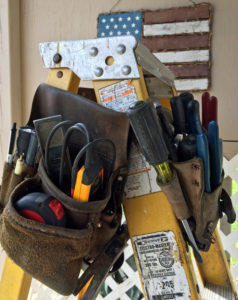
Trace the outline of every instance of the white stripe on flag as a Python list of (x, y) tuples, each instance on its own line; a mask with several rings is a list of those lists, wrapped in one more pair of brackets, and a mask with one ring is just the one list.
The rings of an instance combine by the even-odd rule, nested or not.
[(170, 35), (183, 34), (187, 34), (205, 32), (209, 32), (209, 23), (208, 19), (203, 21), (196, 21), (186, 22), (170, 23), (160, 24), (144, 25), (143, 28), (144, 30), (143, 35), (146, 36), (155, 36)]
[(177, 91), (181, 91), (196, 90), (206, 90), (208, 87), (208, 79), (206, 78), (201, 78), (199, 79), (183, 79), (175, 80), (175, 86)]
[(174, 51), (163, 52), (153, 53), (157, 59), (158, 58), (162, 63), (173, 63), (192, 62), (204, 62), (209, 60), (209, 50), (192, 50), (188, 51), (178, 51), (174, 52)]

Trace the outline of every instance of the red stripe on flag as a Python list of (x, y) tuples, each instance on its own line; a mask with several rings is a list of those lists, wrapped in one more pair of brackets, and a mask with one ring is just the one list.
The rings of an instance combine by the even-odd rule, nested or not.
[(168, 68), (175, 74), (176, 78), (193, 78), (208, 77), (209, 75), (209, 65), (207, 64), (186, 64), (182, 65), (167, 65)]
[(142, 39), (142, 43), (146, 46), (153, 52), (171, 50), (179, 50), (204, 49), (208, 49), (209, 47), (209, 34), (196, 34), (192, 35), (188, 35), (184, 36), (185, 35), (157, 37), (151, 38), (144, 38)]
[(150, 11), (144, 12), (144, 24), (157, 24), (175, 22), (198, 20), (209, 19), (210, 15), (210, 7), (212, 7), (208, 4), (202, 4), (192, 7), (187, 7), (167, 9), (155, 11)]

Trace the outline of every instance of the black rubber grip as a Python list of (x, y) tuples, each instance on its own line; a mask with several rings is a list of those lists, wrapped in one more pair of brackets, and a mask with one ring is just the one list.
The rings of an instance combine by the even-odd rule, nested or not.
[(184, 108), (183, 99), (179, 96), (175, 96), (170, 99), (170, 103), (172, 111), (174, 124), (176, 134), (181, 134), (186, 133), (186, 126), (185, 121), (186, 123), (186, 118)]
[(182, 98), (184, 108), (185, 116), (185, 120), (186, 132), (189, 132), (189, 116), (187, 110), (188, 103), (192, 100), (194, 100), (194, 98), (192, 94), (187, 92), (183, 92), (185, 93), (180, 94), (180, 98)]
[(168, 151), (166, 145), (164, 141), (162, 132), (158, 117), (155, 109), (153, 103), (144, 101), (139, 101), (135, 103), (135, 105), (131, 106), (127, 112), (130, 122), (140, 146), (143, 154), (148, 162), (152, 165), (157, 165), (162, 163), (168, 160)]

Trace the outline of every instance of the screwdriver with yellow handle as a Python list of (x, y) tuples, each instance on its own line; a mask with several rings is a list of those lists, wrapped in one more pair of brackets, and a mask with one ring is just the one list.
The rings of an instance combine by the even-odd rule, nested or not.
[(164, 140), (162, 131), (157, 114), (152, 102), (141, 101), (137, 101), (134, 105), (130, 106), (129, 110), (127, 112), (130, 122), (139, 144), (141, 149), (142, 153), (149, 164), (153, 166), (158, 176), (158, 180), (160, 184), (165, 184), (171, 181), (173, 176), (172, 171), (169, 165), (168, 158), (169, 153)]
[[(159, 119), (157, 115), (156, 110), (152, 102), (146, 101), (138, 101), (131, 106), (127, 112), (130, 122), (141, 149), (142, 153), (149, 164), (153, 166), (158, 176), (158, 184), (164, 184), (169, 183), (173, 178), (173, 173), (171, 169), (168, 161), (168, 157), (169, 153), (164, 140), (162, 131)], [(182, 219), (181, 221), (186, 232), (191, 245), (193, 248), (195, 257), (198, 263), (202, 263), (203, 260), (194, 237), (187, 219)]]

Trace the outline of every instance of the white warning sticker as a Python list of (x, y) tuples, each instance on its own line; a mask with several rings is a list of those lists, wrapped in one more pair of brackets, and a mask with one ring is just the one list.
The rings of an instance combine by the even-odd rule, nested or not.
[(132, 84), (131, 80), (125, 80), (98, 90), (100, 99), (102, 105), (110, 109), (123, 112), (127, 111), (130, 105), (137, 101), (137, 97), (136, 95), (134, 86)]
[(156, 172), (152, 166), (148, 164), (144, 156), (143, 156), (137, 143), (133, 142), (132, 141), (129, 153), (128, 164), (128, 173), (127, 182), (125, 186), (125, 193), (127, 198), (130, 198), (144, 195), (160, 191), (160, 187), (157, 185), (156, 180), (157, 175)]
[(145, 292), (148, 300), (166, 300), (170, 299), (189, 300), (191, 295), (188, 282), (186, 276), (185, 271), (179, 259), (179, 250), (176, 242), (174, 233), (171, 230), (166, 232), (160, 232), (147, 234), (133, 237), (133, 242), (136, 254)]

